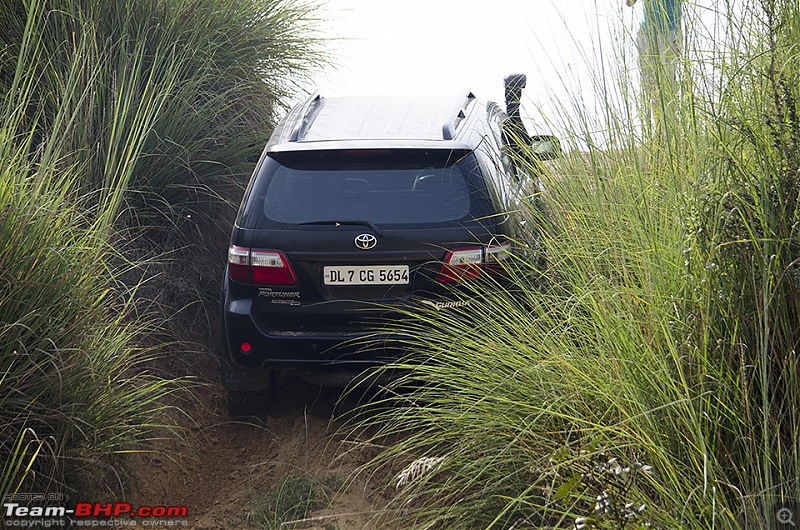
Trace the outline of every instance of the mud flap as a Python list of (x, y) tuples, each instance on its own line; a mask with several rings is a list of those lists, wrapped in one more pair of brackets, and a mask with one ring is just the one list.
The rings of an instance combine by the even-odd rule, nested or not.
[(225, 356), (220, 358), (220, 373), (222, 386), (231, 391), (270, 391), (273, 386), (274, 374), (272, 369), (264, 368), (249, 368), (245, 369), (234, 366)]
[(273, 370), (262, 368), (255, 368), (244, 370), (230, 365), (229, 361), (223, 357), (221, 361), (221, 381), (228, 393), (228, 411), (230, 416), (262, 416), (266, 414), (271, 403), (274, 378)]

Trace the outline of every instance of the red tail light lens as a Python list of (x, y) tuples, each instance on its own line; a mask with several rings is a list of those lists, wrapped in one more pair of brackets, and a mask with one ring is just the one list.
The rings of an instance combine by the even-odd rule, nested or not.
[(297, 285), (297, 280), (287, 258), (283, 252), (274, 250), (265, 250), (251, 249), (251, 266), (253, 283), (259, 285)]
[(436, 280), (443, 283), (453, 283), (461, 281), (475, 279), (480, 276), (481, 268), (483, 261), (483, 249), (480, 247), (471, 248), (457, 249), (449, 251), (445, 258), (441, 269)]
[(444, 283), (454, 283), (462, 281), (474, 280), (480, 278), (483, 273), (492, 276), (496, 276), (505, 272), (501, 263), (510, 257), (511, 243), (506, 242), (499, 245), (492, 245), (485, 247), (473, 247), (450, 250), (446, 256), (436, 281)]
[(254, 249), (230, 245), (228, 255), (228, 264), (229, 276), (232, 280), (243, 283), (250, 283), (256, 285), (280, 285), (289, 286), (297, 284), (297, 279), (286, 256), (283, 252), (275, 250)]

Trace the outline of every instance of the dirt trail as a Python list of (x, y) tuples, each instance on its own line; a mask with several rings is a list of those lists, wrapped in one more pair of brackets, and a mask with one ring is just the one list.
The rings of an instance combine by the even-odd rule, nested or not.
[[(224, 390), (215, 382), (216, 370), (214, 359), (209, 356), (198, 369), (208, 378), (208, 386), (195, 392), (199, 400), (185, 408), (192, 421), (182, 420), (187, 429), (181, 439), (172, 438), (158, 442), (164, 454), (138, 455), (140, 488), (132, 500), (140, 505), (161, 506), (187, 506), (189, 527), (199, 530), (226, 530), (264, 528), (256, 519), (271, 491), (289, 475), (335, 484), (337, 490), (358, 466), (374, 455), (363, 449), (352, 450), (352, 444), (342, 444), (343, 435), (337, 431), (343, 425), (341, 414), (358, 406), (357, 398), (349, 398), (338, 404), (341, 389), (319, 387), (290, 376), (283, 384), (264, 421), (237, 421), (227, 417)], [(370, 520), (386, 501), (377, 492), (384, 484), (367, 485), (366, 479), (360, 478), (341, 491), (332, 492), (329, 506), (312, 512), (317, 521), (281, 527), (333, 530), (371, 528)]]
[[(188, 527), (200, 530), (251, 530), (267, 527), (256, 520), (260, 508), (263, 512), (264, 501), (287, 476), (300, 476), (341, 486), (357, 467), (372, 457), (376, 452), (343, 443), (341, 416), (359, 405), (356, 397), (339, 402), (342, 389), (318, 387), (291, 376), (282, 383), (264, 421), (237, 421), (228, 417), (224, 390), (219, 383), (218, 361), (213, 351), (218, 339), (214, 318), (220, 278), (223, 274), (235, 209), (218, 204), (215, 215), (209, 209), (209, 218), (219, 217), (213, 224), (195, 227), (192, 258), (151, 265), (152, 280), (138, 290), (139, 295), (172, 316), (166, 321), (170, 338), (195, 344), (202, 351), (167, 358), (158, 370), (177, 376), (188, 374), (203, 382), (203, 386), (193, 391), (194, 401), (176, 404), (184, 413), (176, 416), (175, 421), (185, 429), (180, 434), (168, 433), (152, 444), (154, 452), (135, 456), (138, 484), (133, 485), (134, 492), (124, 501), (139, 506), (188, 506)], [(376, 512), (387, 503), (381, 494), (391, 477), (374, 477), (368, 485), (366, 478), (360, 478), (347, 485), (347, 491), (330, 492), (329, 506), (314, 510), (312, 515), (320, 518), (318, 524), (284, 525), (286, 529), (346, 530), (378, 527), (370, 522)], [(239, 196), (230, 199), (230, 204), (238, 204)]]

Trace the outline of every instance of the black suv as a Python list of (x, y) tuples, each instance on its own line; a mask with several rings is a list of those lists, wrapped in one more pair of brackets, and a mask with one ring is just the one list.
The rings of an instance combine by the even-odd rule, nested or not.
[(506, 111), (493, 102), (481, 102), (471, 93), (454, 98), (426, 97), (374, 97), (326, 98), (317, 94), (293, 108), (274, 132), (262, 154), (247, 189), (232, 234), (222, 292), (222, 382), (231, 395), (232, 410), (241, 397), (269, 386), (273, 369), (293, 368), (301, 371), (356, 370), (397, 356), (375, 340), (371, 349), (352, 339), (375, 331), (380, 322), (392, 317), (392, 306), (415, 301), (445, 305), (451, 284), (501, 272), (517, 232), (525, 224), (510, 213), (538, 180), (514, 153), (536, 153), (539, 159), (553, 158), (561, 149), (553, 136), (528, 137), (519, 115), (519, 97), (526, 78), (519, 74), (506, 78)]

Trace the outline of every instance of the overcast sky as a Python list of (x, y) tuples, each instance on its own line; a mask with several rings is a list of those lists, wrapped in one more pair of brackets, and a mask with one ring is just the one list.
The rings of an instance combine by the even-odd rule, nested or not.
[(314, 87), (329, 95), (364, 94), (450, 94), (469, 89), (481, 98), (503, 101), (503, 76), (520, 71), (529, 77), (522, 112), (537, 124), (547, 121), (545, 114), (557, 112), (555, 99), (561, 100), (578, 91), (586, 98), (593, 98), (592, 70), (598, 68), (601, 48), (610, 52), (623, 34), (633, 35), (638, 27), (641, 7), (627, 8), (621, 0), (325, 0), (321, 24), (326, 36), (336, 39), (331, 50), (338, 67), (314, 76)]
[[(318, 89), (326, 95), (402, 94), (450, 94), (469, 89), (482, 99), (503, 100), (503, 76), (517, 72), (528, 74), (528, 84), (523, 101), (523, 116), (529, 120), (529, 130), (558, 132), (553, 122), (578, 100), (582, 102), (582, 111), (591, 114), (601, 112), (605, 98), (615, 98), (614, 93), (598, 94), (601, 90), (614, 90), (616, 82), (606, 83), (600, 88), (596, 82), (603, 62), (620, 64), (619, 57), (623, 56), (627, 71), (620, 73), (633, 83), (639, 83), (633, 41), (642, 17), (642, 2), (630, 8), (621, 0), (322, 0), (320, 27), (324, 37), (335, 39), (325, 47), (332, 53), (337, 67), (316, 74), (308, 90)], [(684, 16), (705, 17), (714, 11), (714, 4), (733, 0), (685, 0)]]

